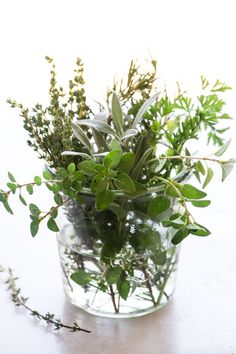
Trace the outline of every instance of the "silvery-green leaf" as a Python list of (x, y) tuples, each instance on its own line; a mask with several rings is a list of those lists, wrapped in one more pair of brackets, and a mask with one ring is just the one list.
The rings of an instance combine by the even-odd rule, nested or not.
[(116, 131), (119, 136), (122, 136), (123, 132), (123, 115), (121, 107), (117, 94), (114, 91), (112, 98), (112, 116), (114, 124)]
[(230, 173), (232, 171), (234, 163), (236, 162), (236, 159), (230, 159), (230, 160), (222, 162), (220, 162), (221, 167), (222, 171), (222, 183)]
[(116, 134), (112, 128), (106, 123), (102, 121), (95, 119), (81, 119), (76, 123), (79, 125), (84, 125), (95, 129), (101, 132), (115, 136), (116, 136)]
[(157, 92), (155, 95), (150, 98), (142, 105), (137, 114), (134, 120), (133, 124), (133, 128), (135, 128), (140, 121), (142, 119), (143, 115), (152, 104), (153, 103), (154, 103), (159, 96), (160, 94), (160, 92)]
[(213, 177), (214, 173), (212, 169), (208, 167), (207, 172), (207, 174), (204, 182), (203, 187), (204, 188), (209, 184)]
[(97, 130), (93, 128), (90, 130), (92, 130), (92, 134), (98, 149), (103, 151), (107, 151), (109, 150), (105, 140), (102, 134)]
[(143, 155), (137, 164), (133, 169), (131, 175), (133, 179), (138, 179), (139, 176), (144, 164), (152, 152), (153, 152), (153, 148), (149, 148), (149, 149), (145, 151)]
[(122, 137), (121, 136), (121, 140), (123, 140), (133, 136), (137, 135), (138, 131), (135, 129), (131, 128), (131, 129), (126, 130)]
[(107, 155), (108, 155), (109, 151), (105, 151), (107, 152), (97, 153), (93, 154), (94, 157), (103, 157)]
[(78, 152), (72, 151), (65, 151), (60, 154), (63, 156), (80, 156), (85, 158), (86, 159), (91, 159), (93, 158), (89, 155), (85, 153)]
[(73, 132), (77, 139), (90, 151), (91, 151), (92, 147), (91, 149), (91, 145), (89, 141), (89, 140), (83, 130), (76, 124), (72, 123)]
[(220, 156), (224, 154), (224, 153), (228, 148), (231, 142), (231, 140), (228, 141), (222, 146), (221, 147), (214, 155), (216, 156)]

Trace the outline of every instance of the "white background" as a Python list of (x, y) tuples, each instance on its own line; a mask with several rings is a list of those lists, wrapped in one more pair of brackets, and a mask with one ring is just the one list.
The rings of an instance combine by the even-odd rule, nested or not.
[[(146, 60), (157, 58), (159, 80), (172, 90), (177, 79), (184, 88), (196, 93), (199, 86), (199, 78), (202, 73), (213, 81), (218, 78), (235, 88), (226, 97), (228, 111), (232, 116), (236, 116), (235, 101), (236, 77), (235, 72), (236, 55), (235, 44), (236, 27), (234, 1), (227, 0), (221, 1), (183, 1), (103, 1), (59, 1), (23, 1), (0, 0), (0, 184), (2, 188), (8, 169), (21, 181), (30, 181), (33, 176), (41, 173), (43, 165), (26, 144), (26, 135), (22, 128), (21, 118), (4, 102), (10, 97), (22, 102), (28, 107), (37, 102), (47, 102), (49, 68), (44, 58), (45, 54), (54, 57), (59, 75), (60, 82), (65, 85), (73, 72), (73, 66), (78, 55), (84, 62), (88, 96), (90, 100), (102, 98), (108, 85), (112, 83), (114, 75), (121, 76), (127, 71), (130, 60), (136, 58), (145, 65)], [(26, 293), (34, 297), (34, 302), (47, 298), (48, 308), (53, 302), (53, 283), (46, 279), (47, 293), (37, 284), (44, 281), (45, 273), (52, 279), (54, 275), (49, 266), (53, 263), (58, 266), (55, 254), (55, 238), (44, 229), (35, 240), (31, 240), (26, 209), (17, 204), (15, 218), (0, 210), (0, 263), (14, 267), (21, 275)], [(214, 275), (216, 284), (219, 264), (224, 271), (231, 269), (228, 265), (233, 259), (233, 253), (228, 253), (235, 245), (235, 233), (232, 221), (235, 217), (235, 170), (224, 184), (220, 184), (220, 177), (217, 173), (214, 183), (209, 188), (209, 195), (214, 203), (206, 210), (196, 211), (202, 221), (213, 230), (213, 235), (206, 239), (197, 239), (186, 240), (185, 250), (191, 255), (185, 258), (185, 267), (190, 267), (191, 257), (196, 263), (195, 272), (200, 258), (192, 256), (195, 246), (203, 257), (206, 271), (202, 269), (203, 282)], [(221, 343), (228, 343), (227, 350), (219, 344), (212, 353), (228, 353), (236, 347), (226, 335), (226, 318), (223, 326), (225, 338)], [(1, 326), (8, 321), (17, 321), (11, 311), (11, 304), (6, 300), (5, 318), (0, 318)], [(235, 122), (230, 122), (232, 129), (228, 136), (234, 138), (227, 156), (236, 156)], [(1, 338), (3, 347), (2, 354), (17, 353), (13, 345), (6, 350), (6, 338), (12, 334), (6, 330), (6, 335)], [(49, 200), (46, 190), (38, 197), (43, 204)], [(230, 245), (222, 255), (219, 248), (226, 243)], [(46, 346), (40, 353), (53, 353)], [(212, 352), (198, 349), (197, 354), (206, 354)], [(177, 353), (195, 353), (184, 348)], [(230, 291), (229, 282), (224, 285), (226, 293)], [(27, 353), (24, 344), (19, 342), (23, 353)], [(35, 338), (44, 337), (35, 329)], [(60, 353), (67, 353), (66, 344), (64, 350)], [(41, 340), (48, 344), (46, 337)], [(199, 151), (204, 148), (199, 143)], [(231, 279), (231, 275), (227, 273), (227, 279)], [(232, 278), (235, 277), (235, 266)], [(186, 277), (191, 275), (186, 271)]]

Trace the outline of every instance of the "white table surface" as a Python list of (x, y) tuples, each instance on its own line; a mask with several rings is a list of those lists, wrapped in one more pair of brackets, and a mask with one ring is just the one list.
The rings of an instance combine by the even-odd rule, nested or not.
[(235, 221), (236, 215), (234, 201), (236, 196), (235, 187), (235, 171), (224, 184), (213, 184), (209, 191), (209, 195), (215, 202), (207, 209), (195, 209), (195, 214), (202, 223), (211, 229), (212, 235), (206, 238), (190, 237), (183, 242), (180, 259), (176, 292), (173, 300), (164, 308), (157, 312), (136, 319), (108, 319), (93, 316), (77, 309), (66, 300), (62, 288), (55, 235), (43, 228), (34, 240), (30, 237), (28, 219), (25, 210), (19, 209), (15, 218), (0, 211), (1, 234), (0, 263), (14, 268), (16, 275), (20, 277), (19, 284), (22, 289), (22, 294), (30, 298), (29, 303), (32, 307), (42, 312), (52, 311), (67, 324), (77, 320), (82, 327), (92, 330), (91, 335), (81, 332), (74, 334), (64, 330), (57, 333), (28, 314), (24, 309), (16, 308), (10, 300), (9, 295), (3, 282), (4, 276), (0, 274), (0, 354), (88, 354), (93, 353), (116, 354), (120, 353), (149, 354), (236, 354), (236, 240)]

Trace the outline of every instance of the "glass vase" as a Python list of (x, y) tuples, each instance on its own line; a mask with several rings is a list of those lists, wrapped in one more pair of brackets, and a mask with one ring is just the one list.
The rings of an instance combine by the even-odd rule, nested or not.
[(137, 198), (118, 197), (108, 210), (97, 211), (95, 207), (95, 196), (83, 194), (81, 203), (69, 202), (65, 210), (67, 222), (58, 235), (59, 252), (62, 270), (63, 282), (65, 293), (73, 304), (92, 314), (107, 317), (118, 317), (122, 318), (140, 316), (157, 310), (167, 303), (173, 295), (176, 275), (179, 247), (172, 244), (173, 231), (171, 227), (162, 227), (162, 220), (168, 220), (175, 211), (174, 198), (169, 209), (154, 217), (148, 216), (147, 208), (150, 201), (157, 194), (152, 194)]

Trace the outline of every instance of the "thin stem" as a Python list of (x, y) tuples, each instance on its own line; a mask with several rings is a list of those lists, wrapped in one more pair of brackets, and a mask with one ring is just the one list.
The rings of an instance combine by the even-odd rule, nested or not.
[[(166, 285), (170, 275), (172, 272), (174, 268), (175, 264), (175, 261), (173, 264), (172, 263), (172, 259), (174, 255), (175, 251), (175, 247), (174, 247), (171, 254), (170, 258), (169, 263), (164, 276), (164, 280), (160, 288), (160, 292), (156, 302), (157, 307), (159, 305), (160, 305), (163, 294), (164, 294)], [(171, 263), (172, 265), (172, 266), (171, 267)]]
[(115, 313), (119, 313), (119, 311), (116, 305), (115, 296), (115, 295), (112, 285), (109, 285), (110, 293), (113, 305), (115, 312)]
[(218, 159), (206, 157), (187, 156), (185, 155), (181, 155), (177, 156), (160, 156), (159, 159), (168, 159), (173, 160), (180, 159), (197, 160), (211, 161), (214, 162), (222, 163), (226, 162), (226, 161)]
[(63, 202), (61, 205), (57, 205), (57, 206), (51, 208), (50, 211), (46, 212), (44, 216), (42, 216), (39, 220), (40, 222), (53, 212), (53, 211), (58, 209), (64, 205), (69, 201), (72, 199), (70, 197), (68, 198), (64, 201)]
[(70, 329), (72, 332), (76, 332), (80, 331), (88, 333), (92, 332), (88, 330), (80, 327), (76, 321), (74, 321), (72, 325), (67, 325), (62, 323), (60, 319), (56, 319), (54, 314), (47, 313), (44, 315), (33, 309), (26, 304), (28, 298), (23, 297), (20, 292), (21, 290), (16, 285), (16, 280), (19, 278), (14, 277), (13, 272), (10, 268), (6, 269), (0, 266), (0, 271), (8, 273), (8, 277), (5, 283), (8, 285), (8, 290), (10, 291), (12, 300), (15, 304), (17, 306), (21, 306), (25, 308), (27, 310), (34, 316), (45, 321), (48, 325), (49, 323), (54, 325), (54, 330), (58, 330), (62, 328)]
[(149, 278), (149, 275), (145, 267), (144, 266), (141, 268), (144, 275), (146, 281), (146, 285), (149, 292), (151, 298), (154, 305), (155, 306), (156, 304), (152, 289)]
[(192, 218), (192, 219), (194, 223), (194, 218), (192, 216), (189, 211), (186, 203), (183, 197), (178, 189), (172, 182), (161, 177), (157, 176), (156, 178), (163, 182), (164, 183), (171, 186), (175, 191), (181, 200), (184, 208), (185, 208), (186, 218), (187, 216), (187, 222), (191, 222), (190, 218)]

